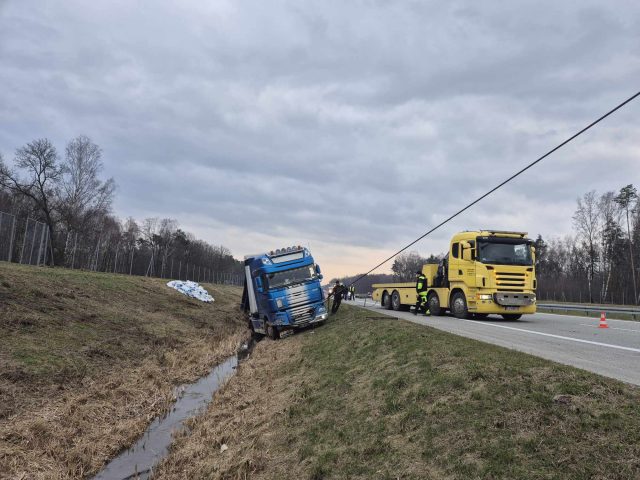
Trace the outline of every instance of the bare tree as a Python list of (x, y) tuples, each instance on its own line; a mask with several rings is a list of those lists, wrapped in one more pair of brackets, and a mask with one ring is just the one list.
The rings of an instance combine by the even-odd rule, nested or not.
[(600, 198), (598, 204), (602, 219), (600, 237), (601, 244), (602, 286), (601, 290), (600, 301), (604, 302), (609, 292), (609, 287), (613, 270), (613, 266), (616, 259), (614, 254), (618, 239), (620, 230), (619, 226), (620, 210), (615, 200), (615, 196), (614, 192), (605, 192)]
[(97, 215), (105, 215), (109, 213), (115, 189), (115, 183), (112, 177), (102, 182), (98, 177), (103, 168), (101, 149), (86, 136), (81, 135), (70, 141), (66, 148), (66, 158), (61, 170), (60, 189), (61, 200), (60, 205), (62, 216), (69, 229), (79, 231), (85, 230), (89, 221)]
[(577, 203), (578, 207), (573, 217), (574, 225), (576, 228), (580, 239), (584, 245), (587, 255), (587, 276), (589, 301), (593, 303), (593, 281), (598, 260), (598, 236), (600, 229), (600, 213), (598, 209), (598, 204), (595, 190), (585, 194), (582, 199), (578, 198)]
[[(58, 164), (58, 155), (55, 148), (48, 139), (37, 139), (18, 149), (15, 158), (15, 169), (9, 168), (0, 160), (0, 185), (20, 195), (27, 197), (33, 201), (48, 227), (52, 253), (54, 249), (55, 234), (56, 184), (61, 175), (61, 170)], [(50, 259), (52, 266), (54, 262), (54, 255), (51, 255)]]
[(631, 183), (621, 189), (618, 196), (615, 197), (615, 201), (619, 204), (621, 209), (626, 213), (626, 218), (629, 244), (629, 248), (631, 267), (631, 274), (633, 282), (634, 294), (634, 303), (638, 303), (638, 295), (636, 281), (636, 276), (634, 264), (633, 245), (633, 241), (631, 233), (630, 219), (630, 213), (634, 208), (634, 203), (637, 203), (638, 199), (637, 191)]

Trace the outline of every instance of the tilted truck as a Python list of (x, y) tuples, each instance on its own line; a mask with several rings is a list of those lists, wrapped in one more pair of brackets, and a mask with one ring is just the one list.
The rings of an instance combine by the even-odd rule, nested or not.
[(249, 315), (248, 324), (252, 331), (258, 334), (267, 335), (273, 339), (292, 333), (294, 329), (325, 321), (328, 315), (320, 282), (322, 278), (321, 271), (308, 249), (300, 246), (278, 249), (267, 253), (244, 256), (245, 277), (242, 307)]
[[(524, 314), (536, 313), (536, 301), (535, 250), (532, 240), (526, 238), (527, 233), (492, 230), (468, 231), (455, 234), (451, 240), (448, 253), (439, 264), (427, 264), (421, 268), (427, 279), (428, 289), (427, 297), (430, 312), (434, 315), (442, 315), (448, 310), (458, 318), (483, 318), (490, 314), (498, 314), (509, 320), (517, 320)], [(380, 302), (383, 308), (396, 310), (407, 309), (416, 304), (417, 294), (414, 282), (374, 284), (373, 299)]]

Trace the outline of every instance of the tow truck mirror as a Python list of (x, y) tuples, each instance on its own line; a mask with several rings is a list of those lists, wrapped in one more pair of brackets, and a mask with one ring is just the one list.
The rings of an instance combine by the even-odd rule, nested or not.
[(460, 245), (462, 249), (462, 259), (466, 261), (471, 261), (473, 260), (472, 255), (472, 249), (470, 243), (466, 241), (461, 241)]
[(257, 291), (261, 293), (263, 292), (263, 288), (262, 281), (260, 277), (256, 277), (255, 279), (256, 281), (256, 285)]

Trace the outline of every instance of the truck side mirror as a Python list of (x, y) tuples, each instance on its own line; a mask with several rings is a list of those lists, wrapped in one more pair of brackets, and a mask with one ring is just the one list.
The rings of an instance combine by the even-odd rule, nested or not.
[(262, 281), (260, 277), (257, 277), (255, 278), (257, 291), (261, 293), (263, 292), (263, 288)]
[(321, 275), (321, 271), (320, 266), (316, 264), (315, 266), (315, 270), (317, 275)]
[(459, 243), (462, 250), (462, 259), (466, 261), (471, 261), (473, 260), (472, 255), (472, 249), (470, 243), (466, 241), (463, 241)]
[(531, 251), (532, 261), (535, 266), (536, 258), (536, 250), (535, 246), (531, 245)]

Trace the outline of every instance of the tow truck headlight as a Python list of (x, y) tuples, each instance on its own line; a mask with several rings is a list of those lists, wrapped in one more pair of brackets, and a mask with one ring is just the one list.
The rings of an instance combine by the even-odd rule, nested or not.
[(483, 300), (490, 300), (492, 299), (492, 295), (490, 294), (479, 294), (477, 295), (478, 299)]
[(277, 297), (276, 302), (277, 308), (282, 308), (283, 306), (283, 304), (282, 299), (278, 298)]

